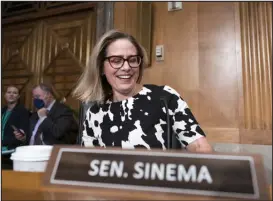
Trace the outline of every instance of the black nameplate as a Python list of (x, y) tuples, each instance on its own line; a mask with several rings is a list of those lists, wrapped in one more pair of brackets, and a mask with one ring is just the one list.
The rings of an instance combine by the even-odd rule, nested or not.
[(224, 197), (239, 198), (256, 199), (260, 197), (254, 160), (252, 156), (241, 156), (214, 154), (195, 154), (182, 152), (146, 151), (139, 151), (107, 149), (60, 148), (58, 151), (50, 173), (49, 184), (72, 185), (86, 187), (99, 187), (115, 189), (139, 190), (197, 195)]

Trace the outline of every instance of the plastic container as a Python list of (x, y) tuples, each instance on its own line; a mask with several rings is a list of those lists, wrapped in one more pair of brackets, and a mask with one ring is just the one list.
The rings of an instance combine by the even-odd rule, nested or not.
[(13, 159), (13, 170), (16, 171), (38, 172), (44, 172), (46, 168), (48, 161), (50, 157), (53, 146), (45, 145), (33, 145), (29, 146), (24, 146), (18, 147), (16, 148), (14, 153), (12, 153), (11, 158), (12, 161)]

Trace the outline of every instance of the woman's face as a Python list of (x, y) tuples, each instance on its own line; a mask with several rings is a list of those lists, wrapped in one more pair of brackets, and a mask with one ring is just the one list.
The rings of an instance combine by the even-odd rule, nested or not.
[(5, 95), (5, 99), (7, 102), (8, 103), (16, 103), (18, 100), (20, 98), (18, 89), (15, 87), (8, 87), (6, 92)]
[[(106, 57), (109, 58), (104, 61), (104, 66), (103, 70), (108, 82), (111, 86), (114, 94), (131, 95), (135, 89), (136, 83), (139, 77), (139, 73), (141, 58), (137, 56), (137, 50), (135, 46), (127, 39), (118, 39), (109, 45), (106, 51), (107, 51)], [(123, 63), (123, 59), (128, 59), (128, 60)]]

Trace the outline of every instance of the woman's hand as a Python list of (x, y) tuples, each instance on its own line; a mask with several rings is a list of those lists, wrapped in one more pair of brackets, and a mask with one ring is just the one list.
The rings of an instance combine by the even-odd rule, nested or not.
[(16, 129), (13, 133), (14, 134), (16, 139), (21, 141), (25, 141), (26, 140), (26, 136), (23, 130), (21, 129), (20, 128), (18, 132)]
[(188, 151), (193, 152), (209, 153), (213, 152), (213, 150), (211, 146), (208, 142), (206, 138), (204, 137), (202, 137), (198, 139), (189, 144), (186, 148)]

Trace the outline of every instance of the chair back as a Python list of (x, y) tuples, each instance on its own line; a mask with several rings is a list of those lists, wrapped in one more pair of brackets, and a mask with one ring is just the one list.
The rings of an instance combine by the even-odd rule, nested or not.
[(79, 114), (79, 132), (78, 136), (77, 143), (78, 144), (82, 145), (82, 140), (83, 128), (83, 124), (85, 120), (86, 116), (86, 113), (89, 108), (94, 104), (93, 102), (85, 103), (82, 102), (80, 105)]

